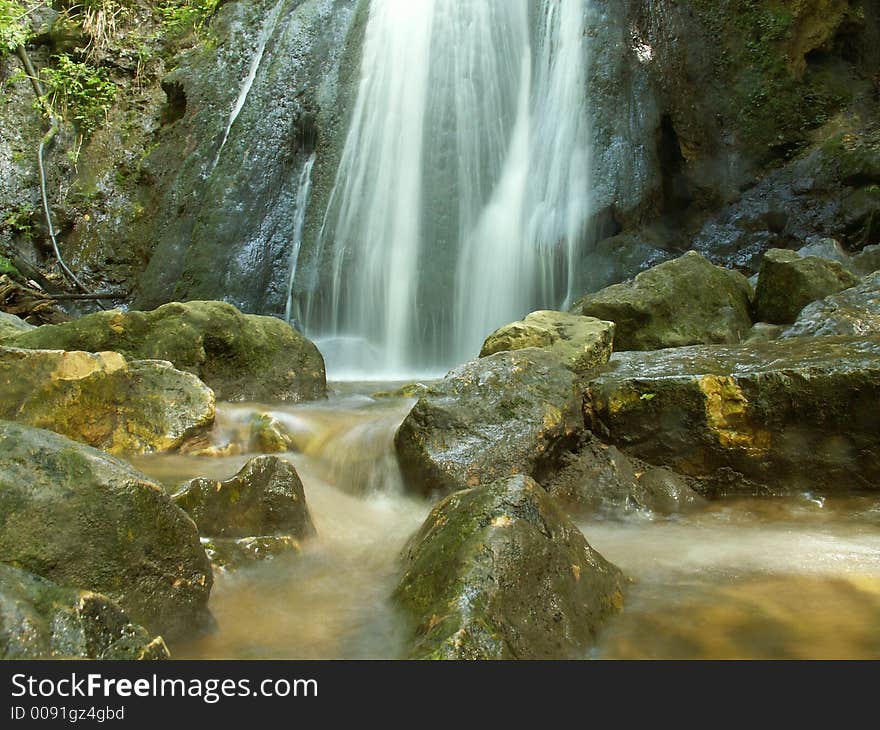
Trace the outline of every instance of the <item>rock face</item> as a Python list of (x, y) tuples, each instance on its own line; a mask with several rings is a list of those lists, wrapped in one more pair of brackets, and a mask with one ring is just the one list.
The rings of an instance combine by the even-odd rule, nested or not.
[(213, 424), (215, 413), (214, 394), (195, 376), (175, 369), (165, 361), (138, 361), (129, 363), (118, 353), (51, 350), (31, 350), (0, 347), (0, 419), (14, 420), (38, 428), (45, 428), (111, 453), (135, 453), (158, 452), (175, 449), (207, 432)]
[(574, 375), (553, 354), (532, 348), (511, 352), (502, 352), (464, 365), (450, 372), (442, 382), (431, 386), (417, 402), (396, 433), (395, 446), (406, 483), (410, 489), (423, 494), (444, 493), (487, 484), (515, 473), (521, 473), (538, 478), (553, 467), (562, 452), (577, 441), (584, 429), (581, 399)]
[(250, 460), (233, 478), (222, 482), (200, 478), (191, 481), (173, 496), (174, 502), (191, 516), (198, 526), (200, 533), (211, 537), (242, 538), (282, 533), (301, 539), (314, 535), (314, 527), (306, 504), (303, 486), (295, 469), (289, 462), (274, 456), (262, 456)]
[(540, 486), (522, 474), (479, 488), (456, 493), (439, 504), (404, 550), (405, 571), (394, 598), (416, 628), (410, 657), (420, 659), (562, 659), (582, 656), (604, 618), (622, 607), (624, 575), (595, 551)]
[(593, 509), (637, 509), (668, 513), (680, 512), (704, 501), (693, 488), (693, 481), (666, 468), (653, 466), (622, 453), (617, 447), (590, 440), (577, 453), (565, 458), (564, 465), (559, 471), (543, 481), (542, 485), (553, 496), (572, 506)]
[(292, 536), (286, 535), (270, 535), (235, 539), (229, 538), (207, 538), (203, 540), (206, 551), (213, 565), (220, 568), (234, 569), (246, 564), (267, 560), (283, 555), (298, 555), (302, 549), (300, 542)]
[(0, 562), (15, 565), (59, 584), (101, 592), (117, 602), (134, 621), (169, 640), (208, 626), (211, 620), (207, 604), (213, 580), (210, 566), (192, 520), (169, 500), (163, 489), (122, 461), (53, 433), (8, 422), (0, 422)]
[(606, 363), (611, 355), (615, 327), (613, 323), (561, 312), (540, 311), (528, 315), (523, 321), (512, 323), (501, 328), (487, 338), (480, 353), (481, 359), (500, 352), (534, 348), (543, 349), (555, 355), (568, 367), (576, 373), (584, 374)]
[(34, 329), (35, 327), (16, 316), (0, 311), (0, 343), (7, 339), (17, 336), (27, 331)]
[(80, 350), (92, 352), (115, 351), (130, 359), (169, 360), (176, 368), (193, 373), (213, 389), (218, 399), (232, 401), (280, 401), (297, 402), (323, 398), (327, 394), (323, 359), (315, 346), (280, 319), (243, 314), (231, 305), (213, 300), (168, 304), (148, 312), (123, 312), (117, 310), (92, 314), (65, 324), (44, 326), (15, 338), (13, 346), (22, 348)]
[(859, 279), (844, 268), (841, 263), (813, 256), (802, 257), (796, 252), (779, 249), (772, 249), (765, 254), (759, 274), (754, 303), (755, 317), (760, 321), (778, 324), (788, 324), (794, 322), (800, 312), (808, 304), (859, 284)]
[(118, 606), (101, 594), (60, 586), (27, 572), (8, 565), (0, 564), (0, 659), (59, 659), (64, 658), (141, 660), (170, 658), (162, 637), (152, 637), (143, 627), (133, 624)]
[(868, 277), (859, 285), (811, 304), (803, 309), (794, 324), (783, 332), (782, 337), (822, 336), (827, 335), (850, 335), (857, 336), (880, 335), (880, 270)]
[(626, 452), (656, 464), (665, 464), (683, 474), (704, 478), (700, 486), (707, 491), (877, 489), (880, 479), (880, 412), (876, 407), (880, 393), (880, 337), (795, 338), (733, 347), (712, 346), (684, 348), (649, 354), (621, 353), (615, 355), (606, 370), (589, 385), (587, 408), (593, 431), (621, 447)]
[(750, 286), (746, 278), (739, 273), (714, 266), (696, 252), (690, 252), (679, 258), (659, 265), (640, 274), (631, 282), (612, 286), (578, 300), (571, 311), (616, 323), (615, 350), (650, 350), (696, 344), (731, 343), (739, 341), (752, 326), (749, 310)]

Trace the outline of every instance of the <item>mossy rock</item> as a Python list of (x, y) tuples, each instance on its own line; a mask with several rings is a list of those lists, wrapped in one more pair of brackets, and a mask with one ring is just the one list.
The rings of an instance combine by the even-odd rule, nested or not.
[(170, 655), (162, 637), (154, 637), (141, 626), (134, 624), (120, 607), (101, 594), (61, 586), (10, 565), (0, 564), (0, 659), (105, 659), (146, 660), (167, 659)]
[(275, 456), (262, 456), (251, 459), (232, 479), (221, 481), (200, 478), (192, 480), (174, 494), (173, 501), (191, 516), (198, 526), (200, 534), (211, 537), (239, 538), (280, 533), (302, 539), (313, 536), (314, 528), (306, 502), (302, 483), (293, 465)]
[(583, 658), (603, 621), (622, 607), (625, 580), (620, 570), (597, 553), (549, 496), (535, 481), (520, 474), (477, 489), (458, 492), (437, 505), (403, 552), (404, 572), (393, 598), (413, 626), (410, 658), (470, 660)]
[(5, 340), (10, 339), (28, 331), (35, 329), (34, 325), (29, 324), (19, 317), (0, 311), (0, 344)]
[(616, 326), (614, 344), (616, 351), (650, 350), (699, 344), (739, 342), (752, 326), (750, 311), (751, 285), (742, 274), (713, 265), (697, 252), (689, 252), (680, 258), (661, 264), (638, 275), (633, 281), (612, 286), (584, 297), (573, 306), (572, 312), (613, 322)]
[(281, 556), (289, 556), (301, 554), (302, 548), (301, 542), (290, 535), (269, 535), (240, 538), (203, 538), (203, 544), (212, 564), (217, 567), (232, 570), (256, 563), (274, 559)]
[(265, 453), (273, 453), (291, 451), (295, 446), (294, 438), (280, 421), (269, 413), (255, 413), (250, 417), (249, 427), (249, 450)]
[(0, 561), (29, 571), (61, 585), (101, 592), (120, 605), (133, 621), (170, 640), (212, 626), (207, 604), (213, 581), (210, 564), (201, 545), (195, 523), (174, 504), (162, 487), (120, 460), (56, 434), (18, 424), (0, 421)]
[(212, 427), (215, 415), (214, 393), (193, 375), (174, 369), (170, 363), (158, 361), (127, 362), (116, 352), (95, 353), (57, 350), (32, 350), (0, 347), (0, 418), (54, 431), (73, 439), (112, 453), (147, 453), (174, 450), (206, 434)]
[(91, 314), (69, 323), (44, 326), (15, 338), (12, 344), (21, 348), (80, 350), (92, 352), (115, 351), (132, 360), (168, 360), (177, 368), (194, 374), (213, 389), (218, 399), (228, 401), (275, 401), (298, 402), (318, 399), (326, 397), (326, 380), (323, 359), (314, 344), (280, 319), (244, 314), (229, 304), (213, 300), (167, 304), (149, 312), (115, 310)]
[(880, 336), (880, 270), (866, 278), (858, 285), (811, 304), (803, 309), (794, 324), (782, 333), (781, 337), (809, 337), (839, 335), (864, 336)]
[(555, 355), (575, 373), (585, 374), (606, 363), (611, 356), (615, 327), (613, 323), (563, 312), (540, 311), (529, 314), (524, 320), (504, 326), (487, 338), (480, 353), (481, 358), (501, 352), (533, 348), (542, 349)]
[(771, 249), (764, 256), (759, 274), (754, 303), (755, 316), (760, 321), (777, 324), (792, 324), (805, 306), (815, 301), (857, 285), (859, 281), (858, 277), (846, 270), (841, 263), (813, 256), (802, 257), (797, 252), (781, 249)]
[(584, 429), (581, 400), (576, 377), (554, 354), (531, 348), (510, 352), (502, 352), (466, 364), (452, 371), (418, 400), (395, 435), (395, 446), (407, 486), (412, 491), (427, 495), (448, 492), (487, 484), (518, 472), (537, 478), (553, 469), (561, 453), (578, 440)]
[(734, 346), (699, 346), (648, 353), (616, 353), (603, 373), (590, 382), (586, 401), (587, 415), (593, 431), (631, 455), (699, 479), (695, 484), (705, 493), (877, 490), (880, 477), (880, 335), (858, 337), (793, 338)]

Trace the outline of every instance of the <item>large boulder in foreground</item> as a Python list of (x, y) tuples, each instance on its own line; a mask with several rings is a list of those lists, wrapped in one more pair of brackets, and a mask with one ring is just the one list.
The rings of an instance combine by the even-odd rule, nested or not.
[(169, 640), (212, 624), (207, 605), (213, 580), (210, 565), (192, 520), (174, 504), (163, 489), (123, 461), (54, 433), (0, 420), (0, 561), (25, 569), (61, 585), (101, 592), (120, 605), (133, 621)]
[(225, 481), (197, 478), (184, 485), (171, 499), (192, 517), (202, 535), (229, 538), (244, 538), (254, 536), (265, 536), (281, 533), (300, 539), (310, 537), (315, 531), (306, 502), (303, 485), (293, 465), (275, 456), (261, 456), (250, 460), (235, 476)]
[(595, 433), (650, 463), (666, 465), (681, 473), (703, 478), (702, 487), (711, 492), (768, 490), (781, 491), (809, 489), (830, 490), (877, 489), (880, 480), (880, 337), (795, 338), (733, 347), (717, 346), (690, 347), (653, 353), (617, 353), (603, 372), (590, 383), (587, 400), (588, 418)]
[(135, 660), (170, 658), (162, 637), (153, 637), (142, 627), (132, 623), (122, 609), (101, 594), (60, 586), (27, 572), (8, 565), (0, 564), (0, 659), (102, 659)]
[(614, 322), (617, 326), (615, 337), (615, 350), (652, 350), (698, 344), (739, 342), (752, 326), (750, 311), (751, 286), (744, 276), (734, 271), (715, 266), (696, 252), (689, 252), (680, 258), (661, 264), (638, 275), (633, 281), (612, 286), (584, 297), (572, 307), (571, 312)]
[(793, 337), (843, 335), (861, 336), (880, 335), (880, 270), (864, 279), (859, 285), (811, 304), (803, 309), (794, 324), (782, 333), (782, 337)]
[(480, 353), (481, 359), (500, 352), (534, 348), (542, 349), (555, 355), (575, 373), (585, 374), (606, 363), (611, 356), (615, 325), (598, 319), (554, 311), (539, 311), (529, 314), (524, 320), (509, 324), (501, 328), (487, 338)]
[(575, 376), (554, 354), (531, 348), (509, 352), (503, 352), (471, 362), (451, 371), (442, 382), (432, 385), (417, 402), (396, 433), (395, 445), (406, 483), (410, 489), (428, 495), (484, 485), (516, 473), (526, 474), (536, 478), (553, 469), (561, 453), (578, 440), (584, 429), (581, 399)]
[(755, 318), (761, 321), (778, 324), (791, 324), (804, 307), (810, 303), (859, 284), (859, 279), (840, 263), (815, 256), (801, 256), (797, 252), (781, 249), (771, 249), (764, 256), (759, 274), (754, 301)]
[(604, 444), (593, 438), (587, 440), (578, 451), (564, 457), (561, 468), (542, 482), (542, 486), (554, 497), (573, 509), (604, 510), (646, 510), (666, 514), (684, 511), (705, 502), (695, 490), (694, 481), (663, 467), (656, 467), (626, 455), (613, 445)]
[(275, 401), (298, 402), (323, 398), (326, 394), (326, 380), (323, 359), (314, 344), (278, 318), (243, 314), (230, 304), (215, 300), (167, 304), (148, 312), (116, 310), (91, 314), (74, 321), (57, 325), (45, 325), (8, 341), (21, 348), (79, 350), (92, 352), (115, 351), (132, 360), (167, 360), (177, 368), (194, 374), (213, 389), (218, 399), (229, 401)]
[(128, 363), (119, 353), (52, 350), (32, 350), (0, 347), (0, 418), (54, 431), (76, 440), (112, 453), (141, 453), (166, 451), (178, 448), (208, 432), (214, 423), (215, 405), (213, 392), (192, 374), (176, 370), (170, 363), (159, 361), (139, 361)]
[(409, 656), (419, 659), (562, 659), (583, 657), (603, 620), (622, 607), (624, 578), (619, 569), (597, 554), (540, 485), (520, 474), (480, 488), (457, 492), (438, 504), (404, 550), (404, 574), (393, 596), (415, 629)]

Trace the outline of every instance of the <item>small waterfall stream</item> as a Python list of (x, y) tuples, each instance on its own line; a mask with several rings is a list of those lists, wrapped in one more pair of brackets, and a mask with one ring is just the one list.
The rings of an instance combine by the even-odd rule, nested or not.
[(293, 238), (290, 256), (290, 271), (288, 279), (286, 298), (285, 321), (291, 323), (293, 316), (293, 295), (297, 264), (301, 248), (305, 218), (310, 198), (312, 179), (312, 173), (317, 155), (313, 152), (305, 164), (301, 173), (297, 189), (297, 194), (294, 212)]
[[(326, 260), (326, 290), (313, 294), (305, 309), (310, 336), (362, 342), (383, 377), (447, 366), (474, 357), (484, 337), (495, 328), (540, 307), (560, 307), (570, 300), (576, 270), (584, 265), (589, 241), (584, 231), (591, 212), (586, 85), (590, 0), (372, 0), (361, 59), (361, 76), (350, 125), (316, 247)], [(329, 360), (331, 372), (340, 365)]]

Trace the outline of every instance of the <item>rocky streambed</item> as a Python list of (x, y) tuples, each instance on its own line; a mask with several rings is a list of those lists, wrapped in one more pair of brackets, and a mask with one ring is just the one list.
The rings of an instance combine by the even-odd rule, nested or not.
[[(0, 598), (0, 643), (5, 657), (400, 657), (446, 659), (527, 659), (656, 656), (877, 656), (880, 603), (880, 331), (877, 327), (877, 274), (861, 278), (825, 258), (770, 251), (755, 283), (692, 252), (579, 300), (569, 312), (537, 311), (488, 335), (480, 356), (430, 383), (327, 384), (321, 354), (310, 341), (278, 319), (248, 315), (220, 302), (174, 303), (150, 312), (104, 312), (33, 329), (5, 320), (0, 337)], [(790, 601), (800, 590), (811, 602)]]

